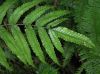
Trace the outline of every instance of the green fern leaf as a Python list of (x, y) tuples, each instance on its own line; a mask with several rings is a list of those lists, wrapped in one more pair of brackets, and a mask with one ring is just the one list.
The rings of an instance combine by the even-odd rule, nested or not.
[(44, 13), (48, 10), (52, 8), (52, 6), (49, 6), (45, 5), (47, 6), (42, 6), (33, 11), (28, 15), (25, 17), (24, 21), (23, 21), (25, 25), (30, 25), (37, 19)]
[(46, 51), (52, 60), (59, 65), (59, 63), (56, 56), (54, 49), (54, 48), (48, 35), (45, 29), (41, 27), (38, 27), (38, 31), (40, 39), (41, 39), (42, 43), (46, 50)]
[[(34, 0), (34, 1), (23, 4), (23, 5), (17, 8), (11, 16), (9, 20), (9, 23), (13, 25), (13, 24), (17, 23), (17, 21), (19, 20), (20, 16), (24, 14), (24, 12), (28, 11), (28, 10), (36, 5), (44, 1), (43, 0)], [(14, 23), (12, 24), (12, 23)]]
[[(100, 1), (98, 0), (90, 0), (92, 1), (88, 0), (90, 1), (86, 4), (87, 1), (81, 0), (83, 1), (79, 1), (82, 3), (77, 6), (76, 14), (76, 18), (77, 24), (78, 22), (77, 28), (79, 32), (86, 35), (95, 43), (96, 47), (94, 50), (95, 50), (95, 53), (99, 53), (97, 55), (99, 55), (100, 57), (99, 52), (100, 52), (98, 49), (100, 49), (100, 28), (99, 30), (100, 26), (99, 23), (100, 25), (100, 20), (99, 22), (100, 18), (100, 14), (99, 16), (100, 11), (100, 7), (98, 7), (98, 4), (100, 4)], [(82, 13), (80, 15), (77, 13)], [(88, 5), (89, 3), (90, 5), (91, 6)], [(80, 19), (81, 20), (78, 19), (79, 17)], [(94, 53), (94, 51), (92, 52)], [(82, 8), (79, 8), (80, 7)]]
[[(23, 48), (24, 54), (24, 55), (29, 65), (33, 65), (32, 58), (31, 57), (30, 50), (26, 41), (23, 35), (17, 25), (15, 28), (15, 26), (13, 27), (11, 27), (11, 29), (13, 36), (16, 41), (16, 42), (19, 46), (22, 50)], [(9, 22), (11, 25), (15, 25), (21, 16), (23, 13), (24, 15), (24, 11), (25, 12), (36, 5), (42, 2), (44, 0), (37, 0), (39, 1), (35, 0), (33, 2), (29, 2), (24, 4), (20, 7), (17, 8), (11, 16)], [(23, 46), (20, 45), (21, 43), (22, 45)], [(16, 17), (15, 18), (15, 16), (16, 16)], [(19, 40), (19, 38), (20, 38), (20, 39)]]
[(57, 50), (60, 51), (63, 55), (64, 53), (64, 51), (61, 44), (59, 39), (58, 38), (58, 37), (54, 31), (53, 30), (49, 30), (49, 34), (52, 41)]
[[(77, 74), (83, 71), (83, 68), (86, 72), (86, 74), (99, 74), (100, 72), (100, 64), (99, 66), (100, 62), (100, 49), (99, 51), (100, 47), (100, 5), (99, 7), (100, 3), (100, 0), (81, 0), (76, 4), (75, 13), (75, 20), (78, 24), (77, 25), (77, 30), (81, 33), (87, 36), (94, 42), (96, 47), (94, 49), (90, 50), (85, 48), (85, 51), (83, 47), (82, 48), (79, 52), (80, 57), (82, 62), (84, 62), (83, 65), (78, 69), (80, 69)], [(98, 60), (97, 58), (98, 56)]]
[(20, 50), (20, 49), (15, 42), (13, 38), (7, 31), (7, 30), (2, 27), (0, 27), (0, 38), (5, 41), (6, 44), (11, 51), (15, 54), (16, 54), (17, 57), (25, 64), (26, 64), (26, 61), (21, 51)]
[(44, 63), (45, 63), (45, 58), (42, 51), (36, 36), (35, 32), (32, 27), (28, 25), (26, 31), (27, 38), (31, 46), (33, 51), (36, 55), (37, 56), (38, 56), (40, 60)]
[(59, 74), (58, 71), (58, 70), (51, 66), (47, 64), (40, 64), (39, 68), (37, 72), (37, 74)]
[(69, 18), (60, 18), (62, 19), (58, 19), (52, 22), (47, 25), (48, 28), (53, 27), (54, 27), (60, 24)]
[(0, 7), (0, 26), (2, 23), (2, 21), (7, 11), (12, 5), (15, 1), (16, 3), (16, 0), (6, 0)]
[(58, 36), (66, 41), (68, 41), (81, 45), (83, 45), (90, 48), (94, 48), (95, 46), (91, 41), (90, 39), (83, 35), (79, 33), (73, 31), (67, 28), (63, 27), (57, 27), (59, 28), (54, 28), (54, 30), (58, 35)]
[[(42, 62), (45, 63), (45, 61), (43, 53), (41, 50), (40, 46), (35, 35), (34, 29), (33, 31), (31, 26), (29, 27), (30, 26), (26, 26), (26, 34), (30, 44), (33, 50)], [(36, 10), (32, 12), (27, 16), (26, 17), (24, 20), (24, 24), (27, 25), (32, 24), (32, 22), (33, 22), (39, 17), (46, 11), (52, 7), (50, 6), (42, 6), (36, 9)], [(33, 43), (32, 41), (33, 39)], [(38, 14), (37, 15), (37, 13), (38, 13)], [(32, 16), (34, 17), (31, 17)], [(34, 43), (34, 41), (35, 41), (35, 42)]]
[(4, 66), (5, 67), (7, 68), (5, 69), (11, 70), (11, 68), (8, 63), (4, 52), (3, 51), (3, 50), (0, 46), (0, 64)]
[(20, 48), (23, 52), (24, 53), (24, 57), (29, 65), (35, 66), (33, 64), (33, 63), (30, 50), (27, 42), (24, 36), (20, 30), (18, 26), (14, 25), (15, 26), (11, 27), (13, 37), (14, 37), (16, 43)]
[(59, 10), (57, 11), (53, 11), (43, 16), (37, 20), (36, 25), (39, 26), (44, 26), (49, 22), (60, 17), (65, 15), (69, 13), (69, 11), (63, 10)]

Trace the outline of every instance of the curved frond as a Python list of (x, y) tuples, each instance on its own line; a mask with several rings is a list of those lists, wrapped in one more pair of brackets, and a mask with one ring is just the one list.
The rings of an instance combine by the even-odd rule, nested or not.
[(56, 32), (58, 36), (66, 41), (69, 41), (77, 44), (86, 46), (87, 47), (91, 48), (95, 47), (95, 46), (87, 36), (86, 38), (86, 36), (79, 33), (73, 31), (67, 28), (63, 27), (59, 27), (52, 29)]
[(10, 17), (9, 22), (11, 25), (15, 25), (21, 16), (22, 15), (27, 11), (38, 4), (42, 2), (44, 0), (34, 0), (34, 1), (26, 3), (16, 9), (12, 15)]
[(69, 13), (69, 11), (63, 10), (59, 10), (57, 11), (53, 11), (47, 14), (46, 14), (37, 20), (36, 25), (39, 26), (44, 26), (48, 23), (51, 22), (51, 21), (56, 19)]
[(31, 55), (30, 49), (26, 40), (24, 36), (20, 30), (18, 26), (14, 25), (15, 26), (11, 27), (13, 37), (14, 37), (16, 43), (20, 49), (21, 50), (23, 51), (24, 57), (29, 65), (33, 65), (33, 63)]
[[(25, 25), (30, 25), (37, 19), (44, 13), (48, 10), (54, 7), (50, 6), (45, 5), (47, 6), (42, 6), (33, 11), (28, 15), (26, 16), (23, 22)], [(37, 15), (37, 13), (38, 13), (38, 14)]]
[(0, 7), (0, 26), (2, 23), (2, 21), (8, 9), (12, 6), (15, 1), (16, 3), (16, 0), (5, 0), (7, 1), (3, 3)]
[(29, 26), (25, 26), (28, 28), (24, 31), (26, 31), (27, 38), (31, 46), (33, 51), (36, 55), (37, 56), (38, 56), (40, 60), (44, 63), (45, 63), (45, 58), (43, 54), (43, 52), (41, 48), (35, 33), (34, 29), (30, 26), (28, 25)]
[[(25, 52), (22, 54), (24, 54), (27, 61), (29, 65), (33, 65), (32, 59), (29, 47), (26, 40), (25, 39), (23, 35), (18, 27), (19, 26), (15, 26), (11, 27), (12, 34), (15, 40), (16, 44), (18, 44), (20, 48), (21, 49)], [(17, 8), (11, 16), (9, 20), (9, 24), (14, 25), (15, 25), (21, 16), (22, 15), (28, 10), (38, 4), (42, 2), (44, 0), (34, 0), (34, 1), (26, 3), (21, 6)]]
[[(84, 50), (84, 48), (83, 46), (79, 52), (80, 58), (83, 63), (84, 61), (83, 65), (78, 69), (82, 68), (86, 71), (87, 74), (99, 74), (100, 72), (100, 5), (99, 7), (100, 3), (100, 0), (80, 0), (77, 4), (76, 2), (75, 14), (74, 12), (75, 16), (75, 20), (78, 24), (77, 23), (77, 28), (78, 32), (79, 32), (86, 35), (87, 36), (94, 42), (95, 46), (96, 47), (91, 50), (88, 49), (88, 48)], [(98, 60), (97, 58), (98, 56)], [(80, 70), (78, 71), (80, 72)], [(82, 69), (81, 70), (83, 71)]]
[(55, 27), (63, 22), (69, 18), (60, 18), (62, 19), (58, 19), (52, 22), (47, 25), (48, 28), (53, 27)]
[(48, 35), (45, 29), (41, 27), (39, 27), (38, 30), (39, 36), (46, 51), (52, 60), (59, 65), (59, 63), (56, 56), (54, 49), (54, 48)]
[[(47, 62), (45, 61), (44, 50), (43, 52), (41, 45), (42, 47), (43, 46), (46, 52), (49, 56), (56, 64), (60, 65), (60, 64), (56, 55), (55, 50), (54, 52), (54, 47), (60, 52), (64, 55), (64, 51), (61, 43), (59, 38), (61, 38), (66, 41), (72, 42), (81, 45), (83, 45), (90, 48), (94, 48), (95, 46), (89, 38), (84, 35), (81, 34), (73, 31), (65, 27), (61, 27), (61, 23), (68, 19), (67, 16), (68, 13), (69, 15), (69, 11), (65, 10), (52, 10), (53, 6), (49, 6), (44, 4), (40, 4), (40, 3), (46, 1), (44, 0), (35, 0), (28, 2), (21, 5), (14, 10), (10, 16), (11, 17), (7, 19), (8, 23), (6, 24), (10, 24), (9, 29), (9, 33), (7, 30), (4, 26), (1, 25), (0, 28), (0, 39), (4, 41), (7, 46), (12, 52), (14, 54), (26, 65), (28, 65), (27, 64), (32, 66), (35, 67), (34, 63), (33, 62), (30, 48), (30, 46), (37, 57), (38, 57), (41, 62), (46, 64)], [(3, 19), (6, 14), (7, 10), (10, 8), (12, 4), (18, 0), (6, 0), (0, 7), (0, 25), (3, 21)], [(0, 48), (0, 63), (8, 69), (10, 69), (9, 65), (7, 62), (7, 60), (1, 47)], [(24, 20), (19, 21), (25, 25), (22, 26), (25, 26), (25, 33), (22, 32), (20, 28), (17, 24), (20, 19), (23, 14), (24, 16), (26, 18), (23, 18)], [(70, 54), (66, 55), (65, 59), (65, 64), (67, 59), (68, 60), (66, 57), (70, 57), (72, 56), (72, 52), (70, 51), (67, 52)], [(41, 42), (39, 42), (39, 39), (40, 37)], [(25, 15), (24, 15), (27, 11), (28, 13)], [(96, 31), (98, 34), (99, 36), (99, 32)], [(86, 59), (87, 58), (83, 58), (82, 60)], [(38, 34), (39, 36), (39, 38), (38, 39)], [(33, 10), (31, 10), (32, 9), (33, 7)], [(33, 25), (31, 24), (34, 23)], [(98, 27), (97, 30), (99, 27), (98, 25)], [(31, 11), (30, 13), (30, 9)], [(4, 60), (4, 64), (3, 62)], [(42, 45), (41, 44), (42, 42)]]
[(4, 41), (8, 47), (13, 53), (14, 54), (25, 64), (27, 64), (23, 54), (24, 53), (20, 52), (20, 49), (17, 45), (15, 41), (11, 35), (11, 34), (8, 33), (7, 30), (2, 27), (0, 27), (0, 38), (4, 40)]
[(59, 51), (63, 54), (64, 54), (64, 50), (63, 49), (60, 41), (58, 37), (54, 31), (53, 30), (49, 30), (49, 34), (52, 41), (57, 50)]

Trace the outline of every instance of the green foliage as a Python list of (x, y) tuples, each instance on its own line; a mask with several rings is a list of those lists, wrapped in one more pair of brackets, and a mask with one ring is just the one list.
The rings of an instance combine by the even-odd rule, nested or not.
[(26, 31), (27, 38), (31, 46), (34, 53), (36, 53), (36, 54), (43, 63), (45, 63), (45, 58), (42, 51), (39, 43), (35, 33), (34, 28), (33, 30), (31, 26), (27, 26)]
[[(31, 8), (42, 2), (44, 0), (34, 0), (34, 1), (23, 4), (22, 6), (17, 8), (11, 16), (10, 15), (9, 23), (13, 25), (17, 23), (21, 16), (22, 15)], [(16, 19), (15, 17), (16, 15)]]
[(54, 28), (54, 31), (57, 33), (58, 37), (59, 37), (65, 40), (65, 41), (69, 41), (77, 44), (83, 45), (87, 47), (92, 48), (96, 46), (91, 42), (91, 40), (83, 35), (68, 29), (69, 28), (61, 27), (56, 27), (58, 28)]
[(0, 16), (1, 14), (0, 19), (0, 25), (2, 22), (3, 18), (5, 15), (8, 9), (12, 6), (15, 1), (16, 3), (16, 0), (11, 1), (11, 0), (10, 1), (8, 0), (6, 2), (5, 1), (1, 7), (0, 5)]
[(0, 55), (1, 59), (0, 57), (0, 63), (9, 70), (11, 70), (11, 68), (8, 63), (4, 52), (3, 51), (3, 50), (0, 46)]
[(26, 40), (25, 39), (23, 35), (18, 26), (15, 25), (11, 27), (12, 35), (16, 43), (16, 46), (17, 44), (19, 48), (19, 52), (21, 49), (23, 52), (23, 56), (25, 60), (26, 60), (29, 65), (33, 65), (31, 54), (29, 47)]
[(63, 61), (63, 67), (67, 66), (67, 64), (68, 66), (72, 58), (73, 54), (74, 52), (75, 54), (75, 48), (74, 50), (75, 47), (71, 44), (65, 43), (64, 46), (64, 55), (65, 59)]
[(43, 45), (45, 47), (46, 51), (50, 57), (52, 60), (53, 58), (53, 61), (59, 65), (57, 58), (54, 51), (54, 48), (48, 35), (45, 29), (41, 27), (39, 29), (38, 27), (38, 32)]
[[(99, 8), (100, 1), (98, 0), (79, 0), (81, 1), (77, 1), (76, 5), (75, 14), (76, 12), (75, 17), (76, 17), (75, 19), (77, 23), (78, 23), (77, 28), (79, 32), (84, 34), (86, 35), (95, 43), (96, 47), (93, 49), (92, 50), (85, 48), (82, 47), (79, 51), (79, 52), (82, 62), (85, 61), (81, 68), (80, 69), (78, 73), (79, 74), (85, 69), (86, 73), (89, 74), (99, 74), (100, 72), (100, 65), (99, 67), (100, 63), (100, 54), (99, 56), (100, 50), (99, 51), (100, 47), (100, 6)], [(85, 49), (87, 50), (84, 50)]]
[(69, 13), (68, 11), (62, 10), (61, 11), (59, 10), (57, 11), (53, 11), (41, 17), (41, 18), (37, 20), (36, 25), (39, 26), (44, 26), (49, 22), (56, 19), (57, 18), (58, 18), (65, 15)]
[[(67, 55), (66, 56), (62, 44), (60, 40), (62, 39), (66, 41), (80, 45), (82, 45), (89, 48), (95, 48), (95, 46), (89, 38), (84, 35), (81, 34), (73, 31), (65, 27), (62, 27), (62, 23), (69, 19), (67, 15), (71, 13), (67, 10), (57, 10), (52, 6), (47, 5), (45, 4), (45, 0), (34, 0), (30, 2), (26, 2), (22, 5), (16, 8), (12, 14), (11, 14), (9, 19), (7, 19), (10, 26), (9, 27), (9, 31), (2, 25), (1, 24), (5, 24), (3, 22), (4, 16), (6, 16), (7, 10), (12, 6), (15, 1), (14, 0), (10, 2), (7, 0), (0, 6), (0, 14), (1, 14), (0, 18), (0, 39), (4, 41), (6, 45), (17, 58), (26, 65), (30, 65), (34, 67), (35, 67), (35, 61), (33, 56), (33, 61), (30, 48), (43, 64), (49, 63), (46, 60), (45, 54), (43, 53), (47, 53), (49, 56), (53, 61), (55, 63), (60, 66), (62, 66), (61, 65), (60, 61), (59, 61), (54, 48), (55, 48), (62, 54), (65, 59), (64, 61), (64, 65), (66, 64), (66, 60), (70, 61), (69, 60), (69, 57), (70, 59), (74, 51), (74, 49), (69, 47), (69, 49), (73, 49), (72, 50), (67, 52), (69, 54)], [(3, 55), (5, 55), (1, 47), (2, 47), (0, 44), (0, 54), (1, 52), (0, 61), (1, 65), (2, 65), (8, 69), (10, 69), (10, 67), (5, 56)], [(57, 70), (55, 70), (49, 66), (47, 65), (45, 65), (42, 70), (41, 70), (39, 74), (49, 74), (48, 72), (52, 73), (53, 74), (57, 74)], [(23, 23), (25, 27), (24, 31), (26, 32), (24, 33), (23, 33), (17, 24), (18, 23)], [(22, 21), (21, 17), (24, 15), (25, 18)], [(99, 35), (99, 31), (96, 31), (96, 34)], [(43, 3), (44, 5), (40, 4)], [(98, 29), (98, 25), (97, 28), (95, 29)], [(79, 21), (78, 19), (77, 22)], [(6, 25), (8, 26), (7, 23)], [(34, 64), (33, 62), (34, 59)]]
[(39, 70), (38, 68), (37, 74), (58, 74), (58, 73), (57, 69), (54, 68), (47, 64), (42, 64), (39, 66)]
[(49, 34), (51, 39), (53, 43), (56, 48), (57, 50), (58, 48), (58, 51), (62, 53), (63, 55), (64, 51), (62, 47), (61, 43), (58, 37), (54, 31), (53, 30), (49, 30)]

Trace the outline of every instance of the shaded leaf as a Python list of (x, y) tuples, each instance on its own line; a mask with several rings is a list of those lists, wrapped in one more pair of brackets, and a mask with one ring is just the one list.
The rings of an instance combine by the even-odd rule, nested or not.
[(49, 30), (49, 34), (52, 41), (57, 50), (61, 52), (63, 55), (64, 53), (64, 49), (63, 51), (62, 45), (58, 37), (54, 31), (53, 30)]
[(33, 30), (31, 26), (27, 26), (26, 32), (27, 38), (31, 46), (33, 51), (36, 55), (38, 57), (39, 57), (40, 60), (44, 63), (45, 63), (45, 58), (43, 54), (43, 51), (42, 51), (39, 43), (34, 30)]
[(45, 29), (41, 27), (39, 27), (38, 30), (39, 36), (42, 42), (43, 46), (44, 46), (46, 51), (50, 57), (55, 63), (59, 64), (55, 53), (54, 48), (48, 35)]
[(11, 68), (8, 63), (7, 60), (7, 59), (4, 52), (2, 48), (0, 46), (0, 63), (5, 67), (7, 68), (5, 69), (11, 70)]

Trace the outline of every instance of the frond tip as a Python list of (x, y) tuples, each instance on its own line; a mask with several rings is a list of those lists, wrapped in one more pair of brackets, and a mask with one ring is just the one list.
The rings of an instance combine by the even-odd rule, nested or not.
[(63, 40), (68, 41), (81, 45), (83, 45), (90, 48), (94, 48), (95, 46), (89, 38), (84, 35), (81, 34), (73, 31), (67, 28), (63, 27), (58, 27), (53, 29), (57, 34), (59, 37), (60, 38), (65, 39)]

